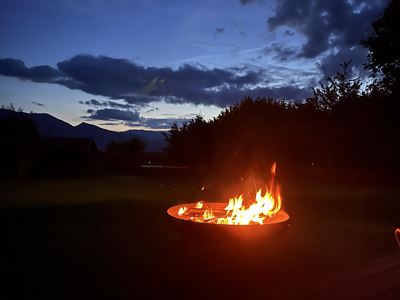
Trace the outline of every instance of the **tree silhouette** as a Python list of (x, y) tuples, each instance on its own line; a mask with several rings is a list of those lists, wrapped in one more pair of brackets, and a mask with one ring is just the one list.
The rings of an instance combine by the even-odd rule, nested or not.
[(183, 123), (180, 128), (177, 124), (173, 124), (170, 131), (164, 134), (165, 140), (167, 141), (167, 145), (164, 150), (173, 162), (186, 163), (195, 162), (199, 164), (202, 164), (209, 161), (214, 142), (213, 139), (212, 129), (211, 125), (200, 116), (197, 116), (188, 122)]
[(32, 157), (34, 153), (32, 147), (39, 138), (39, 132), (33, 120), (24, 116), (15, 110), (14, 106), (11, 104), (7, 109), (10, 114), (9, 118), (0, 119), (0, 166), (1, 164), (0, 178), (15, 178), (19, 176), (19, 165), (28, 158)]
[(345, 61), (339, 65), (343, 68), (341, 72), (337, 72), (335, 76), (331, 77), (330, 76), (326, 77), (325, 82), (320, 82), (320, 87), (313, 88), (313, 92), (316, 103), (320, 103), (322, 109), (331, 110), (335, 107), (334, 106), (341, 102), (342, 103), (351, 99), (355, 99), (361, 95), (361, 80), (358, 78), (354, 78), (350, 68), (351, 61)]
[(368, 38), (361, 42), (363, 46), (369, 49), (368, 60), (366, 68), (371, 71), (379, 86), (387, 93), (400, 95), (400, 89), (400, 36), (397, 29), (400, 27), (400, 1), (395, 0), (391, 0), (381, 16), (381, 18), (372, 23), (373, 34)]
[(140, 165), (145, 147), (145, 143), (138, 138), (135, 137), (123, 142), (119, 142), (113, 141), (108, 144), (106, 149), (105, 156), (105, 170), (114, 173), (128, 174), (137, 172), (140, 166)]

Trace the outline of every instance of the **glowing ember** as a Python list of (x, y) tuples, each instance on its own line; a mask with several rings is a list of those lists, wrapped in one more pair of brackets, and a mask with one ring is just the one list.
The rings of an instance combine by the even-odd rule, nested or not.
[(271, 179), (269, 185), (263, 188), (259, 188), (255, 195), (255, 199), (250, 203), (245, 205), (243, 196), (233, 197), (229, 199), (228, 203), (215, 203), (200, 201), (195, 203), (172, 207), (168, 210), (168, 214), (174, 217), (185, 220), (201, 223), (236, 225), (250, 225), (257, 224), (261, 225), (286, 221), (290, 217), (281, 209), (282, 205), (282, 201), (279, 187), (275, 181), (276, 165), (275, 162), (271, 168)]

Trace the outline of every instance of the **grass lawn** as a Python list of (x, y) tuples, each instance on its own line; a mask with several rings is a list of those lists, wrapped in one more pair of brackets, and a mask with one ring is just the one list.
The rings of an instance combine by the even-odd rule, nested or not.
[(0, 225), (2, 260), (1, 271), (7, 280), (2, 282), (6, 288), (0, 292), (20, 297), (25, 294), (55, 299), (81, 299), (131, 299), (139, 295), (155, 298), (198, 298), (231, 297), (238, 298), (275, 297), (286, 298), (317, 297), (329, 290), (329, 281), (343, 274), (354, 272), (371, 261), (397, 252), (393, 233), (395, 227), (400, 225), (400, 188), (386, 186), (351, 186), (340, 184), (314, 184), (310, 182), (283, 182), (283, 193), (286, 209), (291, 216), (290, 225), (282, 233), (254, 241), (242, 240), (229, 240), (222, 236), (220, 241), (198, 240), (185, 241), (169, 225), (165, 210), (172, 204), (193, 201), (205, 196), (200, 192), (201, 183), (187, 177), (124, 177), (111, 176), (91, 179), (64, 179), (12, 182), (0, 182)]

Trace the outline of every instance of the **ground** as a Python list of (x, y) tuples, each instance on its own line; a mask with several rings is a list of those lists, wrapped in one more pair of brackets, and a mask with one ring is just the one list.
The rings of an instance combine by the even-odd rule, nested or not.
[[(186, 176), (144, 176), (136, 177), (105, 176), (98, 178), (76, 179), (29, 180), (14, 182), (0, 182), (0, 198), (1, 272), (3, 276), (1, 298), (101, 299), (168, 298), (186, 299), (228, 297), (232, 299), (272, 298), (278, 296), (282, 299), (291, 298), (381, 298), (394, 299), (400, 295), (400, 282), (396, 280), (400, 270), (399, 253), (394, 237), (394, 228), (400, 225), (400, 188), (388, 185), (350, 185), (342, 183), (324, 183), (289, 181), (282, 183), (285, 208), (291, 216), (290, 224), (280, 232), (253, 240), (227, 238), (222, 235), (220, 240), (195, 239), (189, 240), (183, 238), (171, 227), (165, 210), (173, 204), (193, 201), (205, 195), (201, 193), (201, 182)], [(366, 277), (371, 272), (376, 277)]]

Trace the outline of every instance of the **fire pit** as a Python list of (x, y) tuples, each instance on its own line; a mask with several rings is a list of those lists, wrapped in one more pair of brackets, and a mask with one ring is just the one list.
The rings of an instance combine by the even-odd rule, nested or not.
[(196, 203), (192, 203), (182, 204), (170, 207), (167, 211), (171, 221), (178, 231), (193, 237), (196, 231), (200, 234), (211, 232), (215, 235), (220, 235), (229, 232), (236, 235), (247, 236), (252, 236), (269, 233), (285, 225), (289, 219), (289, 215), (282, 209), (282, 200), (279, 186), (275, 181), (276, 164), (274, 163), (271, 169), (271, 179), (269, 185), (263, 188), (259, 188), (255, 195), (254, 200), (246, 201), (242, 195), (230, 198), (228, 202), (224, 203), (218, 202), (210, 202), (200, 201)]

